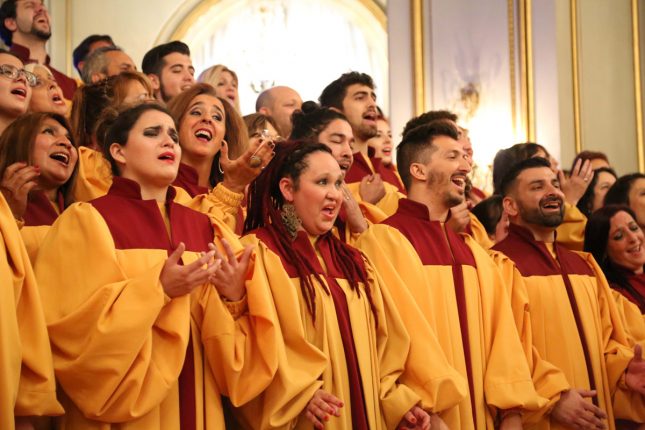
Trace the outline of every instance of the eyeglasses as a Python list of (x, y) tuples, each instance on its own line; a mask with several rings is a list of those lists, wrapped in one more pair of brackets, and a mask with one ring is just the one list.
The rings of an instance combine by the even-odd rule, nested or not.
[(5, 77), (11, 80), (17, 80), (20, 75), (24, 76), (27, 82), (30, 87), (35, 87), (38, 83), (38, 77), (34, 74), (30, 72), (23, 69), (19, 69), (12, 65), (4, 64), (0, 66), (0, 74)]

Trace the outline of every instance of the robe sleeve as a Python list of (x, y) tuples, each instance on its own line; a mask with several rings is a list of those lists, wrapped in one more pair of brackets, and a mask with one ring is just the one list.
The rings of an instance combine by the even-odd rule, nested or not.
[[(21, 362), (19, 375), (3, 375), (0, 412), (10, 418), (13, 427), (13, 415), (24, 416), (61, 415), (64, 411), (56, 399), (56, 388), (52, 363), (52, 356), (40, 296), (31, 264), (12, 215), (3, 197), (0, 196), (0, 282), (0, 287), (3, 291), (3, 304), (2, 315), (0, 319), (2, 339), (1, 357), (2, 373), (16, 371), (10, 362)], [(10, 393), (6, 392), (5, 385), (11, 385)]]
[(487, 249), (491, 248), (494, 244), (492, 240), (489, 237), (484, 227), (477, 217), (471, 212), (469, 212), (470, 221), (468, 235), (469, 233), (482, 248)]
[(612, 288), (611, 292), (622, 321), (629, 335), (629, 344), (631, 348), (637, 343), (645, 346), (645, 322), (639, 308), (622, 294), (618, 291)]
[(144, 415), (162, 402), (176, 383), (182, 368), (189, 338), (190, 296), (169, 299), (165, 294), (158, 278), (168, 255), (165, 250), (144, 250), (130, 251), (129, 258), (141, 258), (141, 271), (137, 276), (127, 277), (119, 262), (114, 243), (108, 227), (91, 204), (77, 203), (69, 208), (60, 216), (42, 245), (35, 270), (39, 280), (54, 356), (54, 365), (58, 381), (68, 396), (88, 418), (109, 422), (125, 422)]
[[(385, 196), (374, 205), (388, 217), (394, 214), (398, 207), (398, 203), (400, 199), (405, 197), (394, 185), (384, 182), (385, 192)], [(346, 184), (348, 188), (356, 200), (360, 204), (364, 202), (360, 194), (360, 182)]]
[(584, 236), (587, 219), (583, 213), (575, 206), (565, 203), (565, 209), (563, 222), (556, 228), (556, 241), (570, 250), (578, 251), (582, 251), (584, 243)]
[(385, 303), (396, 303), (397, 312), (410, 336), (410, 348), (401, 381), (416, 391), (421, 398), (423, 408), (435, 412), (441, 412), (458, 404), (468, 393), (467, 381), (450, 365), (428, 320), (430, 316), (423, 313), (418, 302), (421, 298), (414, 295), (410, 287), (421, 288), (426, 284), (423, 266), (411, 244), (396, 229), (383, 225), (374, 225), (361, 235), (355, 245), (368, 256), (382, 279), (381, 289), (385, 297), (392, 297)]
[[(262, 275), (255, 270), (256, 258), (254, 254), (250, 261), (246, 283), (246, 297), (239, 303), (224, 303), (214, 287), (203, 289), (198, 300), (200, 311), (201, 336), (206, 356), (222, 394), (228, 397), (235, 407), (247, 402), (260, 394), (271, 382), (277, 370), (279, 336), (274, 305), (268, 289), (258, 283), (257, 277)], [(229, 236), (226, 239), (239, 257), (243, 249), (238, 239)]]
[(515, 326), (515, 319), (505, 284), (497, 266), (486, 251), (479, 246), (470, 236), (466, 235), (465, 239), (475, 258), (479, 283), (486, 293), (481, 295), (481, 312), (495, 317), (483, 319), (483, 330), (484, 334), (483, 343), (486, 352), (487, 360), (486, 371), (484, 377), (484, 388), (487, 404), (501, 410), (520, 408), (526, 411), (538, 411), (546, 406), (548, 399), (540, 395), (536, 390), (523, 346)]
[(600, 329), (605, 351), (605, 359), (608, 382), (613, 395), (614, 414), (617, 419), (625, 419), (638, 422), (645, 422), (645, 397), (638, 393), (631, 391), (624, 383), (626, 369), (633, 356), (630, 333), (624, 323), (604, 274), (590, 253), (580, 253), (594, 271), (597, 282), (597, 290), (601, 325)]
[(522, 419), (527, 423), (536, 423), (549, 413), (555, 404), (560, 398), (560, 393), (571, 388), (563, 372), (555, 366), (542, 358), (533, 344), (533, 340), (528, 293), (522, 277), (515, 265), (508, 257), (499, 252), (488, 250), (491, 256), (499, 268), (508, 293), (515, 322), (536, 391), (542, 397), (548, 399), (548, 403), (544, 407), (537, 411), (525, 414)]
[(241, 208), (242, 201), (244, 197), (244, 193), (237, 193), (229, 190), (221, 183), (216, 185), (210, 193), (197, 195), (193, 198), (183, 189), (179, 187), (174, 187), (177, 193), (175, 200), (179, 203), (192, 209), (205, 214), (222, 222), (228, 226), (231, 230), (235, 231), (238, 221), (238, 212)]
[(94, 150), (87, 147), (79, 147), (79, 164), (78, 173), (74, 184), (74, 188), (73, 192), (75, 201), (81, 201), (86, 202), (105, 195), (108, 191), (112, 183), (112, 173), (109, 163), (100, 152)]
[(326, 355), (307, 340), (301, 314), (305, 310), (300, 302), (298, 289), (283, 268), (280, 258), (253, 235), (247, 235), (241, 239), (242, 244), (254, 244), (256, 252), (251, 276), (246, 285), (248, 290), (258, 292), (264, 289), (265, 294), (270, 294), (275, 308), (279, 328), (276, 332), (276, 343), (277, 369), (273, 378), (263, 393), (241, 409), (241, 420), (247, 423), (249, 427), (257, 429), (292, 428), (316, 391), (322, 387), (322, 375), (328, 364)]

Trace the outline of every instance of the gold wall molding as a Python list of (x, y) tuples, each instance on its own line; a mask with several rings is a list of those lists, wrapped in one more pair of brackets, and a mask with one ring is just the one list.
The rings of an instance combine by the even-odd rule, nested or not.
[(424, 20), (424, 7), (423, 0), (410, 0), (412, 52), (413, 56), (413, 63), (414, 105), (415, 115), (420, 115), (426, 111), (425, 80), (425, 43)]
[(522, 121), (527, 141), (535, 141), (536, 137), (535, 128), (535, 109), (534, 86), (533, 55), (532, 30), (532, 0), (519, 0), (520, 68), (520, 91), (522, 111)]
[(517, 98), (516, 75), (516, 49), (515, 26), (515, 0), (507, 0), (508, 37), (509, 49), (509, 74), (511, 106), (512, 126), (514, 136), (517, 136)]
[(578, 33), (577, 10), (578, 12), (577, 0), (570, 0), (570, 24), (571, 44), (572, 66), (573, 112), (574, 116), (574, 155), (582, 151), (581, 126), (581, 114), (579, 68), (578, 37)]
[(72, 13), (73, 9), (72, 0), (66, 0), (65, 3), (65, 54), (67, 59), (66, 64), (66, 76), (73, 76), (72, 35), (73, 26), (72, 19), (73, 14)]
[(641, 70), (640, 45), (639, 11), (638, 0), (631, 0), (632, 22), (633, 52), (634, 76), (635, 110), (637, 146), (637, 150), (638, 168), (641, 173), (645, 171), (645, 156), (644, 152), (643, 121), (642, 90)]

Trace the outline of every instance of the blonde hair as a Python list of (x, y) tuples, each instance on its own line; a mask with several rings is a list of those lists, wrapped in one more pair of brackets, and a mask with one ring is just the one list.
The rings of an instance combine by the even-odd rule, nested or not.
[[(219, 64), (210, 67), (206, 69), (201, 73), (197, 79), (197, 82), (210, 84), (215, 88), (217, 88), (218, 83), (222, 74), (225, 72), (231, 73), (236, 84), (239, 84), (238, 76), (234, 71), (223, 65)], [(239, 98), (238, 96), (235, 101), (235, 108), (239, 114), (241, 112)]]

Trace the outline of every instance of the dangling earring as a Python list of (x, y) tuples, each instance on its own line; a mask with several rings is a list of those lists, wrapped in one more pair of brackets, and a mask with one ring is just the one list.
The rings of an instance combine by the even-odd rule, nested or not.
[[(220, 174), (224, 175), (224, 172), (221, 166), (221, 148), (220, 150), (218, 160), (218, 167)], [(226, 140), (222, 139), (222, 145), (227, 145), (227, 144)]]
[(294, 240), (301, 225), (301, 221), (296, 212), (294, 204), (289, 203), (284, 203), (282, 207), (281, 213), (281, 217), (283, 224), (287, 231), (291, 239)]

